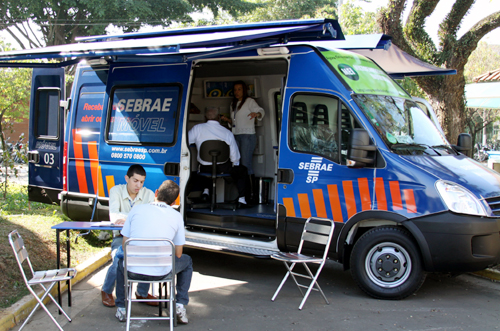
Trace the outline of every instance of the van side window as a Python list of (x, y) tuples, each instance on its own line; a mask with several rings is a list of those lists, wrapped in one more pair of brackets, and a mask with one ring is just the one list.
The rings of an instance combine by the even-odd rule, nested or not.
[(340, 118), (341, 134), (340, 140), (341, 142), (340, 147), (341, 145), (341, 164), (346, 165), (346, 159), (349, 147), (349, 139), (353, 128), (361, 128), (361, 126), (357, 120), (353, 117), (346, 105), (342, 103), (341, 108)]
[(75, 122), (74, 127), (77, 133), (81, 134), (82, 137), (89, 137), (86, 139), (93, 141), (97, 141), (100, 134), (101, 118), (103, 107), (105, 93), (100, 91), (94, 87), (83, 87), (80, 92), (76, 109)]
[(60, 93), (61, 93), (59, 88), (41, 88), (37, 90), (36, 99), (36, 125), (35, 134), (37, 138), (54, 139), (58, 139), (59, 133), (59, 113), (60, 105), (59, 107)]
[(111, 106), (107, 139), (111, 142), (164, 144), (171, 145), (175, 143), (176, 124), (178, 111), (178, 103), (180, 96), (180, 86), (142, 86), (136, 87), (113, 88), (111, 95)]
[(329, 96), (300, 94), (293, 97), (289, 117), (289, 143), (292, 150), (299, 152), (304, 152), (311, 153), (323, 156), (335, 162), (339, 163), (338, 137), (338, 119), (339, 99)]

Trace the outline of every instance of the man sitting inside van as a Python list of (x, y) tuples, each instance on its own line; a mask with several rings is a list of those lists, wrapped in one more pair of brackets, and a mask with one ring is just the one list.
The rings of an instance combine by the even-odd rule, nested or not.
[[(143, 186), (146, 176), (146, 171), (140, 164), (135, 164), (130, 166), (125, 177), (126, 184), (116, 185), (110, 189), (109, 198), (109, 211), (110, 221), (118, 225), (123, 225), (128, 214), (134, 205), (147, 204), (154, 201), (154, 192)], [(119, 231), (113, 231), (114, 237), (111, 246), (113, 261), (112, 265), (109, 267), (103, 284), (101, 293), (103, 305), (107, 307), (115, 307), (115, 301), (112, 294), (115, 286), (118, 259), (115, 258), (116, 251), (122, 244), (123, 239)], [(150, 299), (155, 298), (149, 293), (150, 283), (142, 283), (137, 286), (136, 297), (140, 299), (145, 298)], [(158, 306), (158, 302), (148, 302), (149, 305)]]
[[(236, 184), (238, 191), (238, 204), (241, 209), (247, 207), (247, 203), (245, 198), (247, 171), (245, 167), (239, 165), (240, 159), (240, 153), (236, 141), (232, 132), (221, 125), (218, 120), (219, 116), (217, 108), (208, 108), (205, 112), (206, 123), (196, 125), (188, 132), (189, 144), (195, 144), (198, 151), (197, 159), (200, 165), (199, 172), (212, 173), (212, 164), (201, 159), (199, 154), (201, 145), (208, 140), (220, 140), (225, 142), (230, 148), (230, 160), (224, 163), (217, 164), (217, 173), (229, 173)], [(202, 177), (204, 192), (201, 194), (208, 196), (211, 183), (209, 177)]]
[[(175, 246), (175, 271), (177, 275), (176, 286), (176, 311), (177, 323), (188, 324), (185, 306), (189, 301), (188, 293), (191, 282), (193, 269), (191, 257), (182, 253), (185, 242), (185, 232), (183, 219), (180, 213), (171, 207), (179, 195), (179, 186), (171, 180), (165, 180), (155, 193), (155, 202), (136, 206), (131, 210), (121, 231), (124, 243), (129, 238), (155, 238), (172, 240)], [(117, 311), (115, 315), (121, 323), (126, 321), (125, 292), (123, 257), (123, 250), (117, 254), (119, 261), (117, 270), (116, 301)], [(133, 271), (128, 269), (129, 278), (140, 280), (151, 280), (162, 279), (172, 271), (158, 267), (154, 268), (144, 267), (134, 267)]]

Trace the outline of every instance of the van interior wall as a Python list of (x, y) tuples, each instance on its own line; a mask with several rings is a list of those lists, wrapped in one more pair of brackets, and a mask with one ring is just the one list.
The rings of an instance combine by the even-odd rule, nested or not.
[[(256, 101), (265, 111), (265, 115), (262, 121), (256, 121), (257, 146), (254, 151), (253, 165), (255, 177), (273, 178), (269, 199), (274, 200), (274, 190), (277, 156), (278, 136), (276, 124), (275, 93), (271, 92), (280, 90), (283, 78), (287, 72), (268, 75), (236, 75), (238, 72), (232, 65), (226, 70), (221, 70), (220, 75), (215, 75), (209, 76), (195, 71), (191, 97), (190, 101), (200, 110), (200, 114), (196, 114), (190, 113), (187, 128), (189, 131), (194, 125), (205, 122), (204, 112), (207, 108), (216, 107), (219, 109), (219, 113), (229, 116), (232, 97), (225, 95), (235, 81), (242, 80), (247, 83), (253, 92), (252, 96)], [(260, 66), (254, 62), (251, 64), (242, 62), (238, 67), (247, 69), (249, 65)], [(197, 168), (196, 156), (192, 154), (192, 170)], [(262, 71), (255, 67), (251, 72), (257, 72)], [(226, 90), (213, 92), (217, 88)]]

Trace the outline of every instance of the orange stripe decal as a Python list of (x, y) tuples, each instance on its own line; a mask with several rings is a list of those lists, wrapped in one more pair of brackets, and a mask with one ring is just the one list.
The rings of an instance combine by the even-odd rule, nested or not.
[(356, 214), (357, 210), (352, 181), (344, 181), (342, 182), (344, 193), (344, 195), (348, 217), (349, 218)]
[(363, 211), (372, 209), (371, 208), (371, 201), (369, 189), (368, 182), (367, 178), (358, 178), (358, 184), (360, 193), (361, 203), (362, 209)]
[(104, 190), (104, 186), (102, 174), (101, 166), (98, 166), (98, 194), (100, 197), (104, 197), (105, 195)]
[(301, 217), (303, 218), (307, 218), (311, 217), (310, 205), (309, 202), (308, 195), (306, 194), (298, 194), (299, 206), (301, 213)]
[(413, 189), (404, 189), (403, 192), (406, 204), (407, 212), (410, 213), (417, 213), (417, 209), (415, 201)]
[(383, 178), (375, 178), (375, 190), (377, 205), (377, 209), (382, 210), (387, 210), (387, 204), (385, 191)]
[(313, 189), (313, 196), (316, 209), (317, 218), (318, 217), (327, 218), (327, 216), (324, 199), (323, 193), (323, 189)]
[(393, 210), (402, 210), (403, 208), (402, 200), (401, 195), (399, 183), (398, 181), (390, 181), (389, 183), (391, 195), (393, 206)]
[(108, 195), (109, 197), (109, 192), (111, 188), (115, 186), (114, 176), (106, 176), (106, 182), (108, 191)]
[(73, 130), (74, 136), (73, 142), (74, 146), (73, 145), (75, 157), (75, 165), (80, 193), (88, 193), (88, 190), (86, 177), (83, 158), (83, 154), (81, 138), (80, 134)]
[(337, 222), (343, 223), (343, 219), (342, 212), (338, 190), (337, 185), (328, 185), (327, 188), (328, 188), (328, 192), (330, 204), (334, 221)]
[(295, 211), (293, 200), (292, 198), (283, 198), (283, 204), (285, 207), (287, 216), (291, 217), (295, 217), (296, 216)]
[(89, 143), (88, 141), (88, 146), (90, 162), (92, 180), (94, 191), (95, 192), (97, 192), (98, 178), (98, 168), (99, 164), (97, 146), (97, 142), (95, 141), (90, 141)]

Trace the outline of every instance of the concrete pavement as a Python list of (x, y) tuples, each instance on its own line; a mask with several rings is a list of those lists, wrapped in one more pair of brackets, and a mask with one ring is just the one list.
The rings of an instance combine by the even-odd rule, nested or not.
[[(188, 307), (189, 325), (178, 325), (180, 331), (199, 330), (245, 331), (256, 330), (397, 330), (401, 329), (414, 330), (434, 329), (445, 330), (475, 330), (471, 327), (463, 327), (464, 323), (479, 325), (484, 329), (493, 329), (499, 325), (500, 286), (489, 281), (465, 275), (454, 278), (431, 274), (423, 286), (415, 295), (400, 301), (386, 301), (373, 299), (364, 294), (354, 283), (349, 273), (343, 271), (340, 264), (328, 262), (320, 278), (320, 284), (331, 303), (327, 306), (318, 293), (312, 293), (301, 312), (297, 309), (301, 299), (300, 294), (291, 281), (287, 283), (274, 303), (270, 299), (285, 272), (284, 266), (277, 261), (249, 259), (197, 250), (185, 249), (192, 256), (195, 271), (190, 292), (190, 303)], [(68, 309), (66, 296), (62, 305), (74, 320), (69, 324), (63, 316), (57, 315), (57, 308), (52, 304), (48, 306), (50, 310), (65, 330), (125, 330), (125, 323), (119, 323), (114, 316), (116, 309), (103, 307), (100, 298), (100, 290), (109, 262), (73, 287), (73, 306)], [(56, 330), (55, 326), (43, 310), (38, 310), (24, 330)], [(145, 327), (151, 330), (163, 330), (169, 326), (167, 321), (142, 321), (132, 321), (131, 329)], [(132, 313), (157, 315), (157, 308), (135, 303)], [(12, 329), (18, 330), (20, 324)]]

